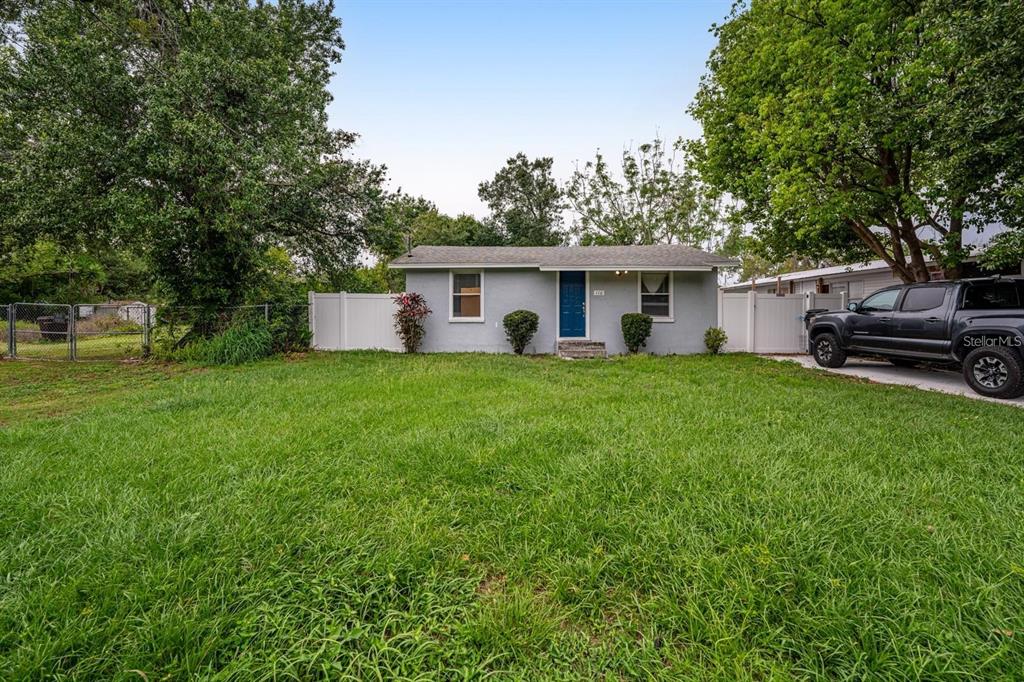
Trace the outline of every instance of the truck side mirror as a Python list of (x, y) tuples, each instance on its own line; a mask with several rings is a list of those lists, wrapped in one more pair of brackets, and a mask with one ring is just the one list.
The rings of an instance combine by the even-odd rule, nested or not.
[(858, 302), (849, 302), (847, 306), (847, 310), (854, 312), (858, 312), (860, 307)]

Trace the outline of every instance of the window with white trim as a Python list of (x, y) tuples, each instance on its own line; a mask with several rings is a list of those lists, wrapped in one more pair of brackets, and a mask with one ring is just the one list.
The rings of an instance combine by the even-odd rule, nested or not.
[(672, 272), (639, 272), (638, 276), (639, 296), (639, 312), (649, 315), (656, 320), (672, 320)]
[(451, 271), (450, 276), (451, 310), (450, 319), (461, 321), (478, 321), (483, 320), (483, 271)]

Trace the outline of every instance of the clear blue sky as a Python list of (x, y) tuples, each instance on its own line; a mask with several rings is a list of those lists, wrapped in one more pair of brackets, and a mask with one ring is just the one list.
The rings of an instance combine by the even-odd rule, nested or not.
[(623, 148), (652, 139), (659, 132), (666, 141), (699, 135), (699, 128), (686, 113), (714, 41), (708, 29), (729, 12), (730, 0), (596, 1), (566, 0), (473, 0), (437, 2), (428, 0), (337, 0), (346, 49), (331, 86), (335, 99), (329, 111), (331, 125), (361, 134), (355, 154), (388, 166), (393, 188), (430, 198), (445, 212), (486, 213), (475, 193), (479, 182), (490, 178), (515, 152), (555, 157), (555, 174), (564, 181), (577, 162), (592, 158), (597, 148), (617, 160)]

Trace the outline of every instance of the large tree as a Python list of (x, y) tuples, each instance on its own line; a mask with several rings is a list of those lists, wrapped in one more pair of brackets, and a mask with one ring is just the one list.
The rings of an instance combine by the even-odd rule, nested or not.
[(698, 247), (716, 246), (717, 238), (722, 235), (719, 217), (718, 200), (705, 191), (696, 174), (685, 165), (676, 163), (675, 154), (667, 154), (663, 140), (656, 139), (633, 150), (623, 151), (621, 162), (621, 180), (616, 177), (601, 153), (597, 153), (595, 159), (576, 169), (565, 190), (569, 205), (575, 212), (573, 231), (583, 244), (639, 244), (680, 243)]
[(369, 227), (370, 249), (377, 258), (385, 260), (393, 259), (413, 247), (421, 245), (476, 246), (491, 246), (504, 244), (502, 237), (495, 229), (492, 223), (481, 221), (469, 214), (460, 214), (454, 217), (440, 212), (435, 204), (421, 197), (413, 197), (400, 191), (389, 196), (379, 220)]
[(506, 165), (497, 172), (492, 180), (479, 183), (478, 195), (489, 207), (491, 215), (488, 219), (506, 244), (517, 246), (541, 246), (561, 244), (565, 238), (562, 229), (564, 201), (560, 187), (552, 176), (553, 158), (547, 157), (531, 160), (522, 152), (507, 160)]
[(703, 179), (737, 199), (738, 219), (750, 224), (764, 252), (778, 262), (791, 254), (850, 261), (872, 256), (886, 260), (895, 274), (907, 282), (929, 280), (928, 259), (940, 263), (947, 276), (956, 276), (967, 254), (963, 233), (997, 221), (1013, 229), (1021, 227), (1024, 202), (1024, 79), (1024, 4), (1016, 0), (862, 0), (858, 2), (826, 2), (822, 0), (753, 0), (737, 4), (727, 21), (713, 30), (718, 40), (691, 112), (703, 126), (703, 140), (693, 145)]
[(240, 1), (236, 0), (108, 0), (82, 3), (63, 0), (22, 0), (8, 6), (0, 70), (0, 235), (21, 245), (47, 238), (67, 249), (141, 247), (172, 302), (212, 307), (243, 302), (273, 247), (281, 248), (308, 269), (338, 269), (352, 263), (362, 245), (367, 217), (379, 207), (383, 170), (344, 156), (355, 137), (328, 127), (326, 109), (331, 97), (325, 88), (344, 47), (332, 3), (322, 0)]

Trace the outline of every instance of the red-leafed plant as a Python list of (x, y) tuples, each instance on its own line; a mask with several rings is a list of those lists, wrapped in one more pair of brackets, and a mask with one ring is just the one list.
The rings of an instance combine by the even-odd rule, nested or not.
[(411, 353), (416, 353), (425, 334), (424, 321), (432, 313), (422, 295), (414, 292), (408, 292), (393, 296), (397, 308), (394, 317), (394, 326), (396, 331), (401, 339), (406, 352)]

